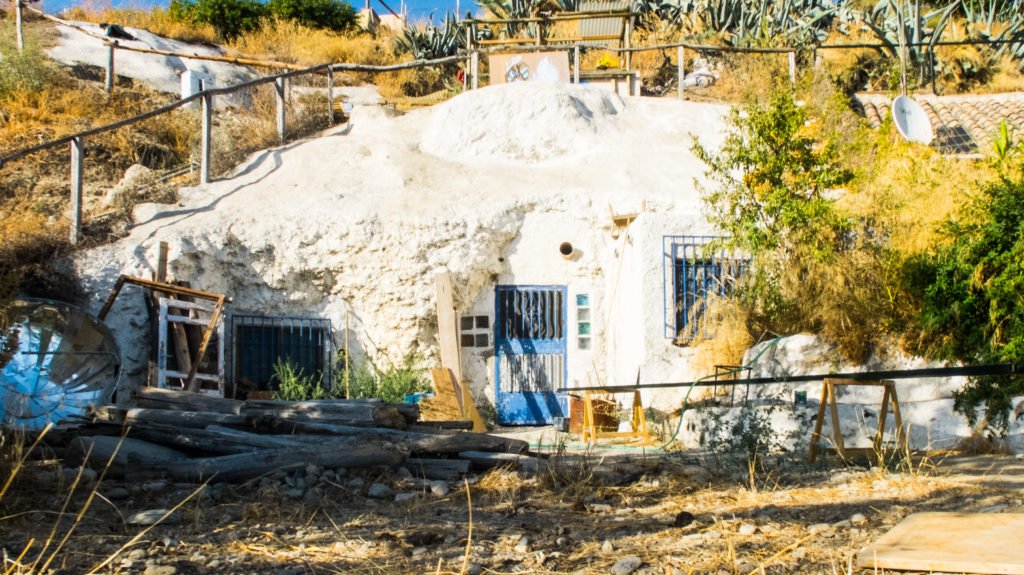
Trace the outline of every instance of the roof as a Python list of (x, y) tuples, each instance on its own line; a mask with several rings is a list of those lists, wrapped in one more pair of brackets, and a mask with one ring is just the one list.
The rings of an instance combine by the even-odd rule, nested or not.
[[(929, 117), (936, 136), (932, 146), (943, 153), (958, 154), (982, 153), (990, 151), (1001, 122), (1005, 121), (1017, 134), (1024, 134), (1024, 92), (998, 94), (942, 96), (923, 94), (913, 96)], [(880, 94), (856, 94), (854, 100), (854, 110), (866, 117), (871, 127), (878, 127), (890, 112), (892, 100), (891, 96)]]

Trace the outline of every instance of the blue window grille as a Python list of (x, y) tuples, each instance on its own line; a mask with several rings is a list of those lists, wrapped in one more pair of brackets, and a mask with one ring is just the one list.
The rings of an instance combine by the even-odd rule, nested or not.
[(698, 337), (709, 338), (714, 336), (714, 323), (708, 313), (713, 298), (728, 296), (734, 289), (736, 280), (744, 274), (749, 266), (749, 260), (727, 253), (714, 251), (707, 246), (717, 240), (721, 240), (722, 236), (675, 235), (663, 237), (664, 256), (663, 267), (665, 326), (665, 337), (684, 344)]
[(302, 375), (320, 379), (322, 385), (327, 389), (332, 385), (333, 347), (331, 321), (323, 318), (271, 317), (248, 315), (231, 315), (228, 320), (228, 345), (231, 353), (228, 369), (229, 380), (234, 386), (252, 390), (270, 390), (275, 363), (279, 360), (289, 362), (301, 371)]

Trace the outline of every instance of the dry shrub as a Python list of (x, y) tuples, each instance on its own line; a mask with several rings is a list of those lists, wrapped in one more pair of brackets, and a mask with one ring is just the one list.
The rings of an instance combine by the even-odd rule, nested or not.
[(686, 71), (695, 70), (696, 59), (704, 58), (720, 75), (712, 86), (705, 88), (693, 88), (686, 91), (688, 99), (740, 102), (751, 96), (758, 98), (766, 97), (772, 90), (787, 84), (790, 80), (787, 55), (781, 53), (759, 54), (733, 53), (713, 53), (701, 54), (689, 49), (686, 53)]
[(384, 31), (375, 38), (366, 34), (353, 34), (311, 29), (292, 21), (271, 20), (259, 30), (241, 35), (228, 46), (232, 53), (267, 58), (306, 65), (314, 65), (327, 62), (338, 63), (355, 63), (371, 65), (386, 65), (401, 61), (395, 52), (391, 32)]
[(844, 152), (847, 164), (858, 172), (853, 184), (839, 201), (839, 206), (852, 215), (871, 224), (876, 234), (884, 234), (889, 245), (898, 252), (906, 255), (926, 250), (939, 241), (938, 225), (957, 212), (968, 195), (968, 191), (996, 177), (996, 172), (988, 163), (974, 159), (944, 156), (928, 147), (907, 143), (899, 136), (888, 120), (878, 131), (863, 127), (849, 131)]
[(1005, 441), (989, 435), (985, 435), (975, 432), (971, 436), (962, 438), (953, 449), (961, 455), (1006, 455), (1012, 453)]
[(193, 43), (213, 43), (218, 39), (215, 29), (207, 24), (186, 22), (175, 20), (166, 9), (155, 7), (148, 10), (125, 8), (113, 8), (108, 5), (102, 6), (95, 3), (87, 2), (69, 10), (66, 17), (71, 20), (101, 23), (112, 23), (134, 28), (143, 29), (163, 37)]
[(708, 323), (707, 337), (698, 338), (693, 344), (694, 356), (690, 363), (691, 367), (698, 373), (707, 375), (714, 374), (717, 366), (737, 366), (741, 364), (743, 355), (755, 341), (748, 327), (748, 313), (736, 300), (725, 298), (716, 298), (709, 303), (705, 319)]
[(68, 272), (54, 267), (55, 261), (70, 250), (66, 221), (54, 220), (34, 209), (27, 198), (13, 198), (5, 200), (0, 211), (0, 282), (0, 310), (4, 310), (17, 294), (22, 294), (66, 300), (75, 300), (82, 294), (75, 278)]

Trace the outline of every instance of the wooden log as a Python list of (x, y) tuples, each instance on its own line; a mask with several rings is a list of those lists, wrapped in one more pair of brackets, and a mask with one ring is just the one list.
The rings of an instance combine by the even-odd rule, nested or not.
[(245, 417), (240, 415), (199, 411), (179, 411), (162, 409), (133, 408), (126, 411), (122, 420), (126, 425), (137, 425), (149, 423), (155, 423), (188, 428), (204, 428), (210, 425), (234, 425), (241, 426), (245, 424)]
[(469, 421), (421, 421), (414, 425), (410, 425), (405, 429), (408, 431), (427, 432), (440, 431), (466, 431), (471, 430), (473, 426), (473, 422)]
[(284, 434), (302, 433), (365, 438), (369, 440), (380, 439), (403, 442), (408, 445), (412, 453), (423, 454), (448, 454), (463, 451), (476, 451), (522, 453), (528, 450), (529, 444), (525, 441), (478, 433), (426, 433), (402, 431), (380, 428), (366, 428), (322, 423), (285, 420), (279, 418), (263, 417), (251, 421), (257, 431), (265, 433)]
[(83, 465), (99, 470), (111, 462), (109, 473), (117, 476), (132, 468), (141, 468), (158, 464), (166, 464), (187, 459), (186, 455), (177, 450), (131, 437), (94, 436), (92, 437), (77, 437), (71, 440), (65, 453), (65, 465), (72, 467)]
[(382, 466), (395, 466), (404, 463), (408, 454), (400, 445), (385, 441), (367, 441), (360, 439), (352, 439), (327, 446), (306, 446), (299, 448), (283, 448), (262, 450), (255, 452), (153, 464), (125, 474), (127, 479), (136, 480), (157, 477), (165, 477), (173, 480), (187, 482), (248, 480), (281, 469), (303, 466), (311, 464), (326, 468)]
[(530, 473), (536, 473), (540, 467), (540, 461), (533, 457), (526, 455), (510, 453), (495, 453), (476, 451), (463, 451), (458, 453), (459, 459), (464, 459), (469, 461), (475, 469), (484, 470), (500, 467), (512, 467)]
[(208, 412), (241, 415), (244, 402), (239, 400), (227, 399), (203, 394), (149, 387), (142, 387), (133, 391), (133, 396), (138, 407), (146, 408), (185, 411)]
[(406, 419), (400, 412), (393, 408), (382, 405), (368, 405), (366, 406), (353, 406), (348, 410), (334, 409), (325, 411), (312, 408), (306, 409), (280, 408), (272, 409), (246, 408), (243, 411), (247, 419), (251, 419), (266, 416), (277, 417), (285, 420), (299, 422), (319, 422), (331, 424), (350, 425), (369, 425), (375, 427), (384, 427), (398, 429), (406, 428)]
[(413, 404), (386, 404), (377, 399), (346, 399), (302, 401), (288, 401), (253, 399), (247, 401), (244, 410), (271, 410), (288, 409), (296, 412), (311, 413), (339, 413), (349, 417), (353, 414), (372, 413), (380, 409), (394, 409), (401, 413), (409, 423), (417, 421), (420, 416), (420, 406)]
[(433, 480), (455, 480), (468, 473), (470, 468), (470, 461), (461, 459), (412, 458), (409, 458), (404, 466), (407, 469), (415, 476)]
[(154, 423), (146, 423), (130, 427), (128, 431), (129, 436), (157, 444), (194, 452), (204, 455), (220, 455), (249, 453), (265, 449), (299, 448), (312, 444), (325, 444), (307, 436), (281, 436), (259, 434), (213, 426), (204, 429), (198, 428), (181, 428), (169, 425)]

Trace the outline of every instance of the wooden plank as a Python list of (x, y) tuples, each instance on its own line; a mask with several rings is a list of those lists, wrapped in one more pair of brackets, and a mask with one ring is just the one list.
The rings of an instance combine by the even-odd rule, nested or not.
[[(454, 304), (452, 275), (448, 270), (435, 274), (436, 300), (436, 306), (438, 321), (438, 340), (440, 348), (440, 357), (442, 366), (451, 369), (453, 381), (457, 389), (462, 380), (457, 318)], [(463, 407), (461, 393), (456, 392), (456, 397), (461, 410)]]
[(459, 400), (460, 393), (452, 378), (452, 370), (446, 368), (431, 368), (431, 375), (434, 385), (435, 397), (422, 400), (425, 412), (425, 418), (447, 420), (464, 420)]
[(858, 554), (858, 566), (867, 569), (886, 569), (918, 571), (1015, 575), (1024, 575), (1024, 554), (1021, 550), (1021, 544), (1024, 540), (1024, 513), (986, 514), (945, 512), (930, 512), (910, 515), (877, 540)]

